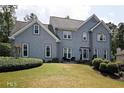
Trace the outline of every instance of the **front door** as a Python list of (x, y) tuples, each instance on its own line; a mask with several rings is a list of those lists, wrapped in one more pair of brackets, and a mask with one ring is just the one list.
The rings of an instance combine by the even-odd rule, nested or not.
[(83, 48), (82, 51), (82, 60), (89, 60), (89, 49), (85, 48)]

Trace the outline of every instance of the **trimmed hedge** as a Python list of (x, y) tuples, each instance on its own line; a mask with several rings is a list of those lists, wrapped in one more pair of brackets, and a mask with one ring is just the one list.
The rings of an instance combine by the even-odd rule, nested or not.
[(0, 56), (10, 56), (11, 49), (11, 45), (8, 43), (0, 43)]
[(105, 72), (106, 74), (107, 70), (107, 63), (103, 63), (105, 62), (101, 63), (100, 64), (99, 69), (101, 72)]
[(0, 57), (0, 72), (4, 72), (13, 71), (27, 69), (40, 66), (44, 63), (43, 62), (41, 59), (29, 58), (20, 58), (16, 59), (12, 57)]
[(116, 73), (119, 73), (119, 67), (117, 63), (108, 63), (107, 70), (108, 68), (108, 73), (112, 74)]
[(102, 61), (107, 64), (112, 62), (110, 61), (105, 59), (105, 60)]
[(102, 61), (104, 60), (100, 58), (96, 58), (92, 61), (92, 65), (93, 65), (95, 69), (99, 70), (100, 63), (104, 62)]

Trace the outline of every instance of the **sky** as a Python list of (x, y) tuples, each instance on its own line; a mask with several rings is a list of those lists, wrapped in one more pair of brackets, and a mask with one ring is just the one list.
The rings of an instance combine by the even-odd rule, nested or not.
[(44, 4), (36, 5), (18, 5), (18, 9), (16, 10), (16, 14), (17, 20), (19, 20), (23, 21), (24, 18), (27, 14), (34, 13), (38, 16), (38, 19), (43, 23), (47, 23), (48, 25), (49, 21), (50, 16), (64, 17), (69, 16), (71, 17), (69, 18), (81, 20), (85, 20), (93, 14), (96, 14), (100, 20), (102, 20), (107, 23), (110, 22), (111, 22), (117, 25), (118, 23), (123, 22), (124, 22), (124, 5), (83, 5), (79, 3), (78, 4), (74, 4), (66, 5), (68, 4), (54, 5), (55, 4), (51, 5)]

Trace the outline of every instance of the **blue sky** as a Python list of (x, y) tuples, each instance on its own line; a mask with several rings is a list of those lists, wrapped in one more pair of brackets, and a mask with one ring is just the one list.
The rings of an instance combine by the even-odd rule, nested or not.
[(86, 5), (79, 4), (73, 5), (75, 4), (71, 5), (55, 5), (47, 6), (49, 5), (44, 5), (40, 4), (42, 5), (19, 5), (17, 11), (16, 10), (16, 15), (18, 20), (23, 20), (24, 16), (31, 13), (32, 12), (36, 14), (41, 21), (41, 22), (45, 23), (49, 23), (49, 17), (52, 16), (57, 16), (61, 17), (70, 16), (70, 18), (82, 20), (86, 20), (87, 18), (93, 14), (95, 14), (101, 19), (99, 20), (104, 20), (106, 22), (112, 22), (117, 25), (118, 23), (123, 22), (124, 22), (124, 6), (118, 5), (120, 6), (104, 5), (94, 5), (96, 6)]
[(104, 21), (109, 22), (109, 21), (114, 23), (117, 24), (120, 22), (124, 22), (124, 6), (92, 6), (92, 7), (89, 14), (93, 14), (94, 13), (99, 17), (104, 20)]

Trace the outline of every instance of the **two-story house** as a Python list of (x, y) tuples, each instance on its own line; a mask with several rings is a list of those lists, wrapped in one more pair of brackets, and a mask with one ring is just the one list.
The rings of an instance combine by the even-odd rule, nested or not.
[(111, 53), (111, 41), (110, 30), (104, 22), (100, 20), (99, 19), (94, 13), (93, 15), (88, 18), (88, 19), (84, 21), (65, 18), (55, 17), (52, 16), (51, 15), (49, 24), (44, 24), (42, 23), (37, 19), (30, 22), (25, 22), (17, 21), (13, 30), (12, 31), (10, 38), (14, 47), (19, 50), (19, 56), (24, 57), (31, 57), (40, 58), (46, 60), (50, 60), (54, 58), (59, 58), (61, 61), (63, 57), (64, 57), (68, 59), (74, 58), (77, 60), (92, 60), (93, 57), (97, 57), (104, 58), (110, 60)]

